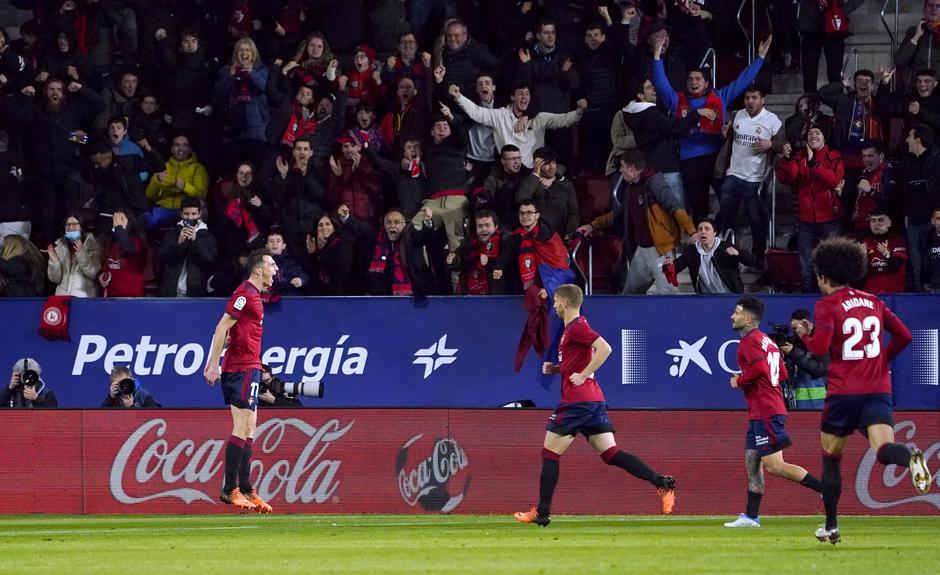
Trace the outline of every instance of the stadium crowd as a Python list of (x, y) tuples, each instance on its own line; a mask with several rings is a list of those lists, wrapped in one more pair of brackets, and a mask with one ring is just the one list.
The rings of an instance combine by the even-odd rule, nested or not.
[[(12, 4), (33, 10), (15, 40), (0, 30), (0, 296), (140, 297), (227, 296), (244, 280), (248, 252), (265, 246), (277, 260), (276, 295), (516, 294), (539, 281), (539, 264), (566, 268), (568, 252), (584, 238), (601, 232), (624, 242), (623, 293), (675, 293), (674, 272), (689, 267), (696, 293), (744, 292), (741, 267), (767, 271), (768, 213), (761, 195), (770, 176), (791, 187), (803, 291), (815, 290), (810, 258), (814, 244), (833, 234), (855, 234), (869, 251), (869, 290), (886, 292), (940, 289), (940, 112), (936, 61), (929, 50), (940, 38), (940, 0), (924, 0), (924, 19), (907, 34), (887, 69), (840, 77), (846, 34), (828, 26), (835, 8), (849, 15), (863, 0), (770, 2), (774, 34), (758, 44), (751, 65), (737, 56), (748, 49), (730, 30), (737, 5), (726, 0), (479, 0), (458, 3), (454, 0), (37, 0)], [(779, 118), (763, 106), (771, 73), (803, 70), (804, 91), (789, 118)], [(733, 235), (742, 202), (752, 239), (748, 250), (736, 244)], [(714, 61), (740, 72), (723, 86), (714, 85)], [(603, 209), (589, 209), (578, 202), (601, 182)], [(818, 65), (824, 52), (829, 83), (817, 87)], [(904, 132), (896, 149), (889, 148), (892, 130)], [(598, 249), (594, 258), (621, 257)]]

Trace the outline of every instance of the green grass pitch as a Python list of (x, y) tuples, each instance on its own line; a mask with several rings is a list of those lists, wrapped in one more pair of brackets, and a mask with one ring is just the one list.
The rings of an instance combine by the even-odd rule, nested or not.
[(197, 516), (0, 516), (0, 573), (114, 573), (140, 575), (152, 573), (235, 574), (289, 573), (320, 574), (380, 573), (485, 574), (713, 573), (832, 574), (844, 575), (940, 573), (940, 517), (843, 517), (840, 524), (844, 541), (836, 546), (816, 541), (813, 535), (821, 517), (763, 517), (760, 529), (732, 529), (721, 526), (732, 517), (672, 516), (556, 516), (548, 528), (519, 524), (509, 516), (267, 515), (229, 515)]

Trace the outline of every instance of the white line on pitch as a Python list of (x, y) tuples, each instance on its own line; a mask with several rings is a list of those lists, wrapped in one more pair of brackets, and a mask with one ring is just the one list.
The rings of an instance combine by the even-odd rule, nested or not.
[(154, 527), (118, 527), (112, 528), (104, 527), (97, 529), (55, 529), (33, 530), (9, 531), (0, 532), (0, 537), (13, 537), (35, 535), (58, 535), (81, 534), (107, 533), (114, 532), (167, 532), (190, 531), (230, 530), (243, 529), (258, 529), (257, 525), (249, 525), (247, 526), (219, 526), (197, 527), (168, 527), (164, 528)]

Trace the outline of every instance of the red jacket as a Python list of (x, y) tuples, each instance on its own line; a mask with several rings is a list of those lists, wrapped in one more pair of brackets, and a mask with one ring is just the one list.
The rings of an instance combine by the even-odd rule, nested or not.
[[(865, 247), (868, 264), (868, 271), (865, 281), (864, 290), (871, 293), (896, 293), (903, 292), (905, 288), (906, 272), (906, 266), (909, 255), (907, 241), (901, 234), (894, 232), (890, 232), (880, 237), (868, 232), (862, 239), (861, 244)], [(879, 243), (885, 245), (890, 255), (886, 258), (878, 247)]]
[(104, 291), (103, 297), (144, 297), (144, 273), (149, 257), (148, 243), (139, 236), (130, 236), (130, 240), (134, 245), (136, 254), (123, 254), (116, 240), (111, 242), (102, 266), (101, 273), (110, 275), (110, 283)]
[(361, 221), (367, 222), (371, 225), (378, 223), (381, 216), (381, 187), (379, 177), (369, 159), (363, 155), (356, 170), (352, 170), (352, 161), (342, 158), (338, 161), (342, 168), (342, 176), (336, 176), (331, 170), (328, 196), (330, 209), (334, 209), (344, 204), (349, 208), (353, 217)]
[(780, 182), (796, 188), (799, 210), (799, 220), (808, 223), (824, 223), (839, 219), (842, 211), (839, 195), (834, 188), (844, 179), (844, 168), (841, 155), (825, 146), (814, 154), (813, 160), (809, 163), (805, 149), (798, 150), (791, 159), (779, 161), (776, 170), (776, 176)]

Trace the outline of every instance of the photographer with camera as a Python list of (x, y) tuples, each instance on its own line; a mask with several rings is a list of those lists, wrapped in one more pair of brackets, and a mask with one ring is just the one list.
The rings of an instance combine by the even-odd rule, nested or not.
[(11, 379), (9, 385), (0, 392), (0, 408), (52, 408), (59, 407), (54, 393), (41, 378), (42, 368), (33, 358), (23, 358), (13, 363)]
[(773, 331), (769, 336), (779, 347), (789, 374), (788, 380), (784, 384), (784, 392), (789, 408), (795, 410), (809, 410), (822, 409), (825, 400), (827, 380), (826, 376), (830, 360), (828, 355), (818, 356), (807, 350), (802, 341), (802, 336), (807, 333), (812, 334), (814, 328), (810, 312), (804, 309), (797, 309), (791, 315), (789, 326), (771, 324)]
[(259, 406), (264, 407), (304, 407), (300, 400), (293, 396), (285, 393), (285, 382), (273, 375), (270, 366), (262, 363), (260, 376), (259, 399)]
[(161, 406), (147, 390), (141, 386), (132, 373), (129, 366), (115, 366), (111, 371), (109, 393), (104, 400), (101, 407), (108, 408), (160, 408)]

